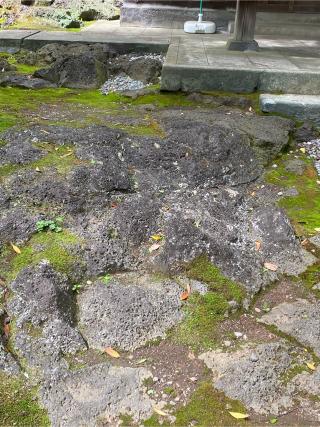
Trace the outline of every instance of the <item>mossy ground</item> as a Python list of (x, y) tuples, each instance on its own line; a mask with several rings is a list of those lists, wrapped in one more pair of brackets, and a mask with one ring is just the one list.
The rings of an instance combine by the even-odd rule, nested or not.
[(19, 426), (23, 427), (28, 426), (37, 426), (41, 427), (50, 425), (50, 423), (46, 411), (39, 406), (36, 395), (36, 390), (27, 386), (22, 378), (12, 378), (0, 372), (0, 426)]
[(209, 291), (203, 296), (196, 292), (191, 294), (185, 306), (185, 318), (179, 326), (172, 332), (172, 339), (189, 346), (195, 350), (203, 350), (215, 347), (217, 338), (216, 331), (216, 326), (225, 319), (225, 314), (229, 307), (228, 301), (234, 300), (240, 303), (245, 294), (243, 289), (237, 284), (231, 280), (224, 277), (218, 268), (211, 264), (207, 257), (201, 256), (193, 261), (186, 269), (186, 274), (189, 278), (206, 283)]
[(224, 426), (251, 425), (247, 420), (235, 420), (229, 413), (229, 411), (244, 413), (246, 413), (246, 409), (240, 402), (229, 399), (222, 393), (214, 389), (210, 382), (202, 382), (194, 393), (187, 405), (180, 408), (173, 414), (176, 418), (175, 422), (172, 424), (166, 423), (165, 419), (160, 421), (160, 417), (156, 414), (144, 422), (144, 427), (161, 426), (168, 426), (168, 425), (185, 427), (186, 426), (195, 425), (203, 427)]
[(61, 233), (47, 232), (41, 232), (34, 235), (26, 245), (20, 248), (22, 254), (16, 254), (7, 247), (2, 253), (4, 271), (2, 272), (3, 276), (9, 280), (13, 280), (23, 268), (39, 263), (41, 260), (45, 259), (49, 261), (56, 270), (70, 275), (71, 268), (75, 264), (76, 260), (73, 254), (72, 248), (79, 243), (79, 239), (72, 234), (66, 231), (62, 231)]
[(316, 289), (313, 289), (314, 286), (320, 283), (320, 262), (317, 262), (317, 263), (311, 266), (295, 280), (301, 280), (304, 285), (307, 289), (311, 291), (319, 298), (320, 298), (320, 290)]
[(320, 186), (317, 182), (318, 178), (317, 173), (312, 163), (313, 162), (301, 153), (298, 157), (306, 163), (306, 169), (302, 175), (287, 171), (285, 165), (285, 161), (294, 158), (292, 154), (288, 154), (282, 158), (276, 163), (278, 167), (271, 170), (266, 176), (267, 181), (285, 189), (294, 187), (300, 193), (296, 196), (284, 197), (280, 199), (279, 204), (285, 210), (293, 225), (298, 236), (310, 236), (316, 233), (316, 228), (320, 228)]
[(40, 173), (47, 169), (54, 168), (58, 173), (62, 175), (66, 174), (74, 167), (85, 162), (83, 162), (76, 158), (72, 146), (64, 145), (60, 146), (56, 146), (52, 144), (45, 143), (45, 144), (38, 143), (34, 145), (39, 148), (44, 149), (46, 154), (40, 159), (30, 163), (24, 165), (12, 164), (7, 164), (0, 167), (0, 181), (13, 173), (18, 170), (36, 170)]

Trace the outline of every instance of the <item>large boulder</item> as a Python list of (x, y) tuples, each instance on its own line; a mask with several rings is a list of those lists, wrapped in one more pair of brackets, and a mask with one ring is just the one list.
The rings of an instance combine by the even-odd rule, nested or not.
[(95, 88), (100, 86), (108, 79), (108, 68), (106, 63), (107, 57), (103, 55), (94, 55), (91, 53), (87, 53), (77, 56), (73, 56), (63, 59), (58, 59), (49, 69), (42, 69), (35, 72), (34, 76), (43, 79), (48, 80), (51, 82), (60, 86), (71, 88)]
[[(61, 213), (72, 213), (71, 228), (86, 241), (82, 248), (88, 276), (93, 277), (109, 271), (137, 269), (141, 265), (156, 271), (176, 273), (196, 257), (205, 254), (226, 276), (243, 284), (251, 295), (283, 273), (297, 275), (314, 261), (314, 257), (302, 249), (284, 212), (275, 206), (278, 197), (270, 186), (255, 186), (255, 181), (261, 178), (264, 170), (263, 164), (270, 161), (287, 146), (292, 122), (283, 118), (248, 115), (234, 109), (227, 115), (225, 110), (194, 110), (194, 118), (188, 109), (158, 113), (166, 134), (165, 138), (129, 136), (124, 132), (102, 126), (91, 126), (87, 128), (70, 128), (58, 126), (34, 127), (23, 133), (16, 130), (7, 131), (4, 136), (10, 145), (13, 140), (17, 150), (35, 140), (41, 140), (45, 131), (46, 141), (60, 146), (66, 142), (73, 146), (74, 158), (66, 172), (60, 174), (53, 168), (45, 168), (40, 175), (36, 170), (27, 170), (14, 174), (6, 180), (6, 195), (27, 205), (46, 203), (58, 208)], [(152, 243), (151, 237), (159, 231), (165, 236), (155, 251), (148, 251)], [(265, 270), (265, 262), (276, 264), (277, 271)], [(256, 240), (262, 241), (260, 251), (256, 250)]]

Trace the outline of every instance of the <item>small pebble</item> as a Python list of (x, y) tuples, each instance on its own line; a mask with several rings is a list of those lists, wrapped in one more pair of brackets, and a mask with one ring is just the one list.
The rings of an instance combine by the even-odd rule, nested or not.
[(254, 353), (253, 352), (250, 356), (250, 360), (253, 362), (257, 362), (259, 360), (257, 355)]
[(240, 332), (234, 332), (235, 337), (238, 339), (242, 337), (244, 335)]

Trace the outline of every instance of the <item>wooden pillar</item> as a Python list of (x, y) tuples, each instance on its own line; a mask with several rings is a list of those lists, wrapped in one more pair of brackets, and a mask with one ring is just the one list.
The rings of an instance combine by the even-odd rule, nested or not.
[(258, 50), (259, 47), (257, 42), (254, 40), (254, 36), (256, 19), (256, 1), (252, 0), (237, 0), (236, 16), (235, 21), (235, 28), (233, 38), (228, 40), (227, 45), (227, 49), (230, 50), (242, 51), (249, 50)]

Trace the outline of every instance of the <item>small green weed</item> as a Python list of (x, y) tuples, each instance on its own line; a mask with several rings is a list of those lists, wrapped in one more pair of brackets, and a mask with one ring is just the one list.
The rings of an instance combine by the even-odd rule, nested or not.
[(72, 291), (76, 293), (77, 295), (83, 287), (83, 285), (79, 284), (74, 284), (72, 288)]
[(62, 227), (63, 219), (62, 217), (58, 217), (53, 220), (41, 220), (36, 223), (37, 232), (41, 232), (50, 231), (58, 233), (62, 231)]

